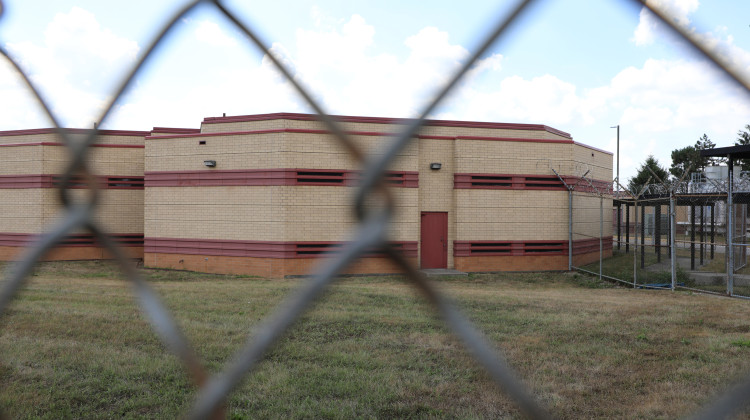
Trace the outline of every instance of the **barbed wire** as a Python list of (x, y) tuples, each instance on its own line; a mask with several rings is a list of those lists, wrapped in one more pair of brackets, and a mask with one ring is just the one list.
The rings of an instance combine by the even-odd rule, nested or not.
[[(187, 3), (173, 14), (162, 26), (143, 54), (118, 86), (97, 121), (102, 124), (136, 76), (153, 56), (156, 49), (180, 20), (202, 4), (213, 6), (247, 36), (253, 46), (270, 59), (341, 145), (364, 168), (361, 183), (352, 204), (359, 219), (359, 225), (354, 232), (356, 240), (347, 243), (338, 255), (319, 266), (314, 277), (288, 298), (262, 324), (218, 374), (210, 376), (159, 296), (148, 284), (108, 233), (94, 220), (93, 215), (99, 204), (99, 187), (88, 162), (88, 151), (98, 137), (97, 129), (90, 130), (83, 140), (74, 140), (63, 130), (44, 97), (27, 74), (0, 44), (0, 52), (19, 74), (53, 124), (70, 156), (59, 186), (62, 220), (24, 252), (19, 262), (8, 267), (0, 293), (0, 316), (6, 312), (9, 304), (28, 278), (35, 264), (70, 233), (81, 229), (90, 232), (114, 258), (133, 288), (143, 312), (165, 346), (181, 360), (199, 390), (187, 418), (223, 417), (223, 404), (229, 394), (257, 365), (265, 354), (281, 336), (314, 302), (346, 267), (374, 248), (379, 248), (404, 271), (409, 282), (423, 293), (449, 327), (502, 390), (508, 394), (526, 416), (538, 419), (550, 418), (548, 412), (532, 395), (504, 360), (502, 355), (456, 308), (448, 297), (438, 292), (428, 280), (415, 266), (385, 243), (386, 232), (393, 215), (395, 202), (384, 182), (386, 168), (398, 153), (409, 143), (424, 121), (477, 61), (494, 44), (503, 38), (509, 28), (536, 0), (521, 0), (482, 37), (470, 56), (436, 93), (415, 119), (409, 120), (402, 130), (388, 139), (388, 146), (381, 155), (373, 157), (365, 155), (339, 125), (276, 57), (251, 25), (247, 24), (218, 0), (195, 0)], [(750, 91), (750, 84), (722, 58), (713, 54), (690, 33), (674, 24), (670, 18), (642, 0), (630, 0), (648, 9), (722, 69), (746, 91)], [(746, 390), (750, 388), (750, 376), (738, 388), (725, 394), (725, 398), (705, 410), (698, 418), (716, 418), (717, 413), (727, 416), (747, 405)], [(88, 188), (88, 195), (82, 199), (71, 197), (73, 178), (78, 184), (83, 179)], [(382, 205), (368, 209), (365, 200), (374, 195), (380, 196)], [(0, 22), (6, 9), (0, 0)], [(590, 184), (600, 196), (604, 192)]]

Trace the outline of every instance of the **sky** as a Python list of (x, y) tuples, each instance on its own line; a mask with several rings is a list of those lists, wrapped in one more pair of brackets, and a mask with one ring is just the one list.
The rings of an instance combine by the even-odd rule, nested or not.
[[(667, 168), (672, 150), (694, 144), (704, 133), (719, 147), (733, 145), (738, 131), (750, 123), (750, 95), (690, 49), (636, 2), (624, 0), (538, 0), (474, 66), (464, 80), (429, 117), (439, 119), (544, 124), (571, 134), (575, 141), (613, 152), (617, 150), (617, 130), (611, 127), (620, 125), (620, 178), (626, 182), (651, 153)], [(330, 114), (389, 117), (413, 117), (419, 115), (425, 103), (471, 53), (483, 35), (515, 5), (516, 1), (483, 1), (299, 0), (294, 2), (228, 0), (223, 3), (256, 30), (265, 43)], [(164, 23), (186, 1), (166, 0), (107, 2), (97, 0), (5, 0), (0, 23), (0, 45), (14, 57), (44, 95), (65, 127), (91, 127), (109, 101), (121, 79), (145, 52)], [(312, 112), (263, 54), (212, 6), (203, 5), (180, 21), (133, 81), (101, 128), (147, 130), (155, 126), (198, 128), (204, 117), (279, 112)], [(670, 12), (676, 22), (711, 46), (750, 79), (750, 2), (731, 0), (649, 0), (654, 5)], [(50, 127), (50, 123), (7, 62), (0, 59), (0, 130)]]

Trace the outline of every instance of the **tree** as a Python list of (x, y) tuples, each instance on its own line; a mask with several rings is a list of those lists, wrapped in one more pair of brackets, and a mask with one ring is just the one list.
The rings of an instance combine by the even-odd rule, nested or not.
[[(739, 146), (740, 145), (750, 145), (750, 124), (744, 126), (745, 130), (738, 130), (738, 137), (735, 142), (735, 145)], [(737, 161), (740, 166), (742, 171), (746, 171), (750, 170), (750, 160), (746, 159), (741, 159)]]
[(745, 130), (739, 130), (738, 133), (738, 138), (735, 142), (735, 145), (749, 145), (750, 143), (750, 124), (749, 124), (745, 126)]
[(658, 162), (653, 155), (649, 155), (645, 162), (639, 168), (636, 176), (630, 178), (628, 185), (628, 189), (634, 194), (638, 194), (648, 181), (649, 177), (651, 177), (651, 183), (657, 183), (660, 181), (654, 178), (649, 168), (663, 181), (666, 181), (669, 175), (668, 171), (660, 166)]
[(699, 139), (694, 146), (698, 153), (700, 166), (692, 168), (697, 171), (704, 172), (706, 166), (717, 166), (723, 163), (727, 159), (716, 157), (700, 157), (700, 150), (706, 150), (715, 148), (716, 144), (709, 139), (705, 133)]
[(723, 164), (726, 159), (715, 157), (711, 158), (707, 157), (701, 157), (700, 151), (715, 148), (715, 144), (704, 133), (695, 144), (694, 146), (687, 146), (681, 149), (676, 149), (671, 152), (672, 164), (669, 171), (675, 178), (681, 178), (685, 172), (689, 168), (690, 172), (704, 172), (706, 166), (713, 166)]
[(671, 152), (672, 164), (669, 171), (673, 176), (678, 179), (682, 177), (685, 171), (689, 170), (693, 172), (700, 170), (701, 162), (700, 152), (696, 148), (695, 146), (687, 146), (681, 149), (676, 149)]
[[(724, 163), (726, 163), (727, 159), (718, 157), (705, 157), (700, 159), (700, 172), (705, 172), (706, 166), (718, 166)], [(712, 142), (704, 132), (703, 135), (695, 144), (695, 148), (698, 152), (699, 156), (701, 150), (705, 150), (712, 149), (716, 147), (716, 143)]]

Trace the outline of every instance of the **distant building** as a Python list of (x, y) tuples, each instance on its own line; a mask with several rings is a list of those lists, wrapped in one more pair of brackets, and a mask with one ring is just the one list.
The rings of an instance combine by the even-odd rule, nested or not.
[[(223, 273), (251, 274), (269, 277), (308, 274), (317, 260), (336, 252), (356, 224), (350, 202), (359, 176), (359, 166), (313, 115), (280, 113), (274, 114), (205, 118), (200, 129), (155, 128), (145, 139), (145, 193), (142, 203), (145, 266)], [(428, 120), (409, 146), (392, 162), (387, 176), (398, 205), (388, 236), (392, 244), (422, 268), (453, 268), (469, 272), (563, 270), (568, 268), (568, 193), (551, 168), (573, 183), (584, 167), (600, 186), (608, 185), (612, 175), (612, 154), (574, 142), (569, 134), (543, 125)], [(579, 265), (599, 259), (599, 196), (575, 195), (574, 262)], [(406, 120), (383, 118), (338, 116), (339, 123), (366, 153), (377, 153)], [(398, 270), (383, 256), (374, 251), (349, 268), (347, 273), (392, 273)], [(612, 220), (605, 220), (605, 252), (611, 253)], [(0, 232), (8, 231), (0, 223)], [(604, 205), (611, 208), (611, 198)]]

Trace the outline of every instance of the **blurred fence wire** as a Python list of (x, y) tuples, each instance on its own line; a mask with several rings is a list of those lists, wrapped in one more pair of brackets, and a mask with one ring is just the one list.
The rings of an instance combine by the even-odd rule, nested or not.
[[(213, 7), (248, 37), (252, 45), (270, 59), (338, 140), (339, 144), (361, 163), (363, 174), (353, 206), (360, 221), (355, 233), (357, 240), (348, 244), (342, 252), (319, 267), (314, 277), (275, 310), (218, 374), (211, 376), (158, 296), (129, 261), (126, 255), (93, 217), (99, 202), (97, 183), (87, 160), (89, 148), (97, 139), (97, 129), (91, 130), (83, 141), (75, 140), (60, 128), (59, 121), (42, 94), (28, 76), (0, 44), (0, 52), (21, 76), (56, 128), (70, 156), (59, 190), (60, 199), (64, 207), (61, 221), (46, 235), (26, 251), (21, 260), (7, 271), (0, 293), (0, 315), (6, 311), (9, 304), (28, 278), (37, 261), (74, 231), (84, 229), (93, 234), (113, 256), (133, 286), (143, 312), (166, 347), (181, 359), (199, 390), (187, 418), (223, 417), (223, 404), (229, 394), (258, 364), (265, 353), (316, 299), (342, 270), (361, 256), (378, 247), (407, 273), (408, 280), (426, 296), (450, 328), (503, 391), (508, 394), (526, 416), (533, 418), (548, 418), (549, 414), (515, 375), (499, 353), (465, 317), (412, 265), (397, 252), (390, 249), (384, 240), (387, 227), (393, 215), (394, 200), (383, 180), (387, 165), (409, 142), (427, 117), (458, 83), (471, 67), (495, 43), (504, 38), (508, 28), (537, 1), (521, 0), (480, 37), (470, 56), (444, 86), (437, 87), (432, 100), (423, 107), (421, 113), (390, 139), (385, 152), (377, 156), (366, 156), (314, 98), (269, 51), (268, 46), (254, 28), (224, 6), (220, 0), (195, 0), (187, 3), (165, 22), (151, 43), (111, 96), (111, 100), (97, 121), (104, 122), (121, 96), (147, 61), (152, 59), (156, 48), (181, 19), (203, 4)], [(699, 41), (696, 35), (677, 26), (670, 17), (642, 0), (631, 0), (635, 5), (648, 8), (663, 22), (677, 32), (695, 49), (712, 61), (743, 88), (750, 93), (750, 85), (725, 58), (714, 53)], [(750, 382), (749, 376), (740, 385), (725, 393), (722, 398), (699, 414), (697, 418), (717, 418), (731, 415), (747, 405)], [(88, 184), (88, 195), (84, 201), (73, 199), (70, 187), (82, 179)], [(379, 196), (384, 205), (375, 209), (366, 208), (365, 199), (373, 195)], [(597, 190), (590, 206), (603, 213), (599, 198), (607, 192)], [(0, 20), (4, 9), (0, 0)]]

